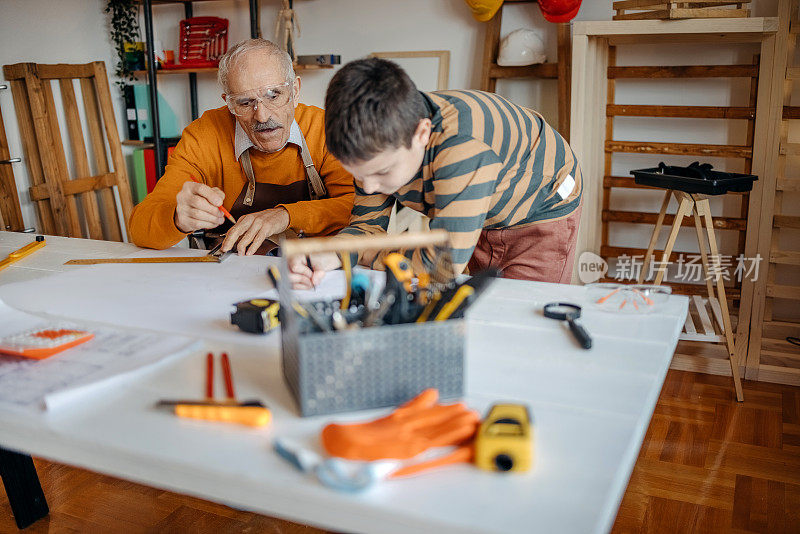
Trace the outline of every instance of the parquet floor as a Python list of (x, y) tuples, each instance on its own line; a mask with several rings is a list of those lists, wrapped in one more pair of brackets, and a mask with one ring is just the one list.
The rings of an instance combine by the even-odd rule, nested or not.
[(745, 403), (736, 403), (731, 378), (670, 370), (664, 385), (614, 526), (613, 533), (644, 532), (648, 533), (719, 532), (800, 533), (800, 388), (796, 387), (745, 381)]
[[(735, 403), (730, 378), (670, 370), (614, 526), (613, 533), (690, 533), (723, 532), (800, 533), (800, 387), (745, 382), (745, 403)], [(27, 529), (25, 533), (114, 532), (205, 533), (246, 532), (276, 534), (318, 534), (317, 529), (241, 511), (206, 501), (167, 492), (37, 459), (36, 463), (52, 514)], [(0, 485), (0, 532), (17, 533), (10, 508)]]

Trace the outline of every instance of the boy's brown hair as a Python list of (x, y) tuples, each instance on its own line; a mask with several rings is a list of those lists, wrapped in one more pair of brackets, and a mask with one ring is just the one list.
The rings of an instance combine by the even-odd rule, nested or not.
[(367, 161), (382, 151), (403, 146), (410, 149), (412, 137), (421, 119), (430, 117), (422, 96), (404, 70), (394, 62), (378, 58), (368, 58), (350, 62), (337, 72), (331, 81), (327, 90), (325, 102), (325, 131), (328, 150), (341, 162)]

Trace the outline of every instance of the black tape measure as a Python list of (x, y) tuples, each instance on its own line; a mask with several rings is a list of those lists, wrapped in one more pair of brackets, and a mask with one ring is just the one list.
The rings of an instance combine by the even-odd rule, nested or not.
[(231, 324), (238, 326), (242, 331), (253, 333), (261, 334), (269, 332), (279, 325), (279, 313), (280, 305), (279, 301), (264, 299), (252, 299), (246, 301), (235, 303), (236, 311), (231, 314)]

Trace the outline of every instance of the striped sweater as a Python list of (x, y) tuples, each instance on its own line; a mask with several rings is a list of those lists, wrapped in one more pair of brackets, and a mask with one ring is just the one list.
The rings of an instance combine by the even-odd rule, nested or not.
[[(397, 203), (422, 213), (431, 219), (431, 228), (449, 230), (451, 238), (452, 257), (456, 272), (463, 272), (483, 229), (517, 228), (567, 217), (580, 205), (582, 189), (581, 172), (574, 154), (565, 140), (536, 112), (516, 105), (495, 94), (472, 90), (455, 90), (422, 93), (432, 121), (432, 131), (420, 170), (410, 182), (391, 195), (367, 194), (357, 186), (350, 225), (339, 233), (360, 234), (385, 232), (393, 205)], [(411, 258), (414, 271), (431, 267), (427, 251), (402, 251)], [(358, 258), (361, 264), (381, 269), (383, 254), (366, 253)]]

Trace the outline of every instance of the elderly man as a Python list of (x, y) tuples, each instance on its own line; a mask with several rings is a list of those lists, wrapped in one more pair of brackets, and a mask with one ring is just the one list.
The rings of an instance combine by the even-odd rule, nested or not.
[[(205, 228), (207, 236), (220, 236), (223, 251), (234, 249), (240, 254), (264, 253), (274, 246), (266, 239), (289, 229), (308, 236), (334, 234), (348, 223), (353, 202), (353, 178), (326, 149), (323, 109), (299, 103), (300, 78), (295, 75), (290, 57), (270, 41), (251, 38), (236, 45), (221, 59), (218, 76), (226, 106), (207, 111), (186, 128), (154, 190), (133, 211), (129, 225), (134, 244), (151, 248), (164, 248), (174, 245), (191, 232)], [(224, 218), (219, 206), (226, 207), (237, 221), (234, 226)]]

